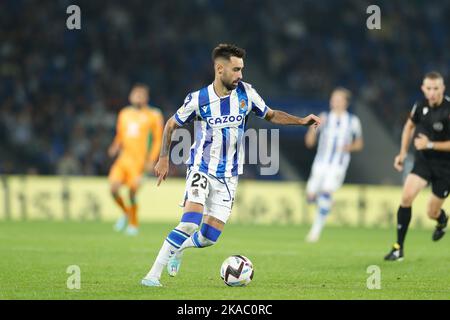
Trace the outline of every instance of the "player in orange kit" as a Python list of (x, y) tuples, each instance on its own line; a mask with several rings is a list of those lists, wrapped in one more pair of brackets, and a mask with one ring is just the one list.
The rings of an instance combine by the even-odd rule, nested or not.
[[(109, 178), (111, 193), (115, 201), (122, 210), (123, 214), (117, 221), (114, 227), (115, 231), (121, 231), (125, 229), (128, 235), (137, 235), (138, 231), (137, 209), (136, 194), (141, 183), (144, 172), (151, 172), (158, 158), (160, 150), (164, 120), (160, 109), (148, 106), (149, 96), (149, 88), (143, 84), (135, 84), (131, 90), (129, 97), (131, 105), (124, 108), (120, 111), (117, 121), (116, 132), (115, 138), (108, 151), (109, 156), (114, 157), (119, 154), (119, 155), (110, 169)], [(128, 207), (118, 192), (122, 185), (126, 185), (129, 189), (129, 198), (130, 204)]]

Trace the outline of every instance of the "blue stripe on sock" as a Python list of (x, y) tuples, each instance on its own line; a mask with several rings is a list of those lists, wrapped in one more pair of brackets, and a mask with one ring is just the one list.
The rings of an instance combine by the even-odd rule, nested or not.
[(331, 207), (332, 196), (331, 193), (321, 193), (319, 196), (318, 202), (319, 210), (319, 214), (326, 216), (327, 215), (330, 213)]
[(221, 231), (205, 223), (204, 223), (201, 228), (201, 232), (204, 237), (211, 241), (216, 242), (221, 233)]
[(177, 247), (180, 247), (183, 243), (189, 236), (179, 232), (180, 231), (175, 229), (168, 235), (167, 239), (171, 244)]
[(182, 236), (186, 237), (184, 238), (186, 239), (190, 237), (190, 235), (180, 230), (176, 229), (174, 229), (173, 232), (175, 232), (181, 235)]
[(196, 232), (192, 235), (192, 239), (195, 246), (199, 248), (203, 248), (202, 247), (198, 239), (198, 232)]
[(181, 248), (179, 247), (181, 246), (179, 246), (174, 243), (168, 238), (166, 238), (166, 241), (177, 249)]
[(182, 217), (181, 222), (196, 223), (194, 224), (200, 225), (203, 216), (202, 213), (196, 212), (185, 212)]

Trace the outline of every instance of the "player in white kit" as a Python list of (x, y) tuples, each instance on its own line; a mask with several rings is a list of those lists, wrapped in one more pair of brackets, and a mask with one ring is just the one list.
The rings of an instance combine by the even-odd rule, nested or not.
[(363, 142), (361, 126), (359, 118), (347, 111), (351, 97), (350, 91), (344, 88), (339, 87), (333, 90), (330, 100), (330, 112), (325, 112), (320, 114), (322, 124), (319, 130), (308, 130), (305, 139), (305, 143), (308, 148), (314, 147), (317, 140), (317, 134), (319, 134), (319, 140), (317, 152), (312, 167), (310, 176), (307, 183), (307, 198), (310, 203), (315, 203), (317, 207), (315, 220), (309, 233), (305, 240), (309, 242), (314, 242), (318, 241), (326, 219), (332, 207), (332, 194), (342, 186), (350, 160), (350, 153), (362, 150), (363, 146)]
[(183, 105), (178, 110), (174, 116), (169, 119), (165, 126), (161, 151), (159, 160), (155, 167), (155, 173), (158, 177), (158, 185), (167, 177), (169, 166), (169, 153), (172, 133), (177, 128), (194, 120), (199, 128), (196, 133), (195, 142), (191, 147), (187, 173), (183, 215), (180, 222), (167, 236), (151, 269), (141, 282), (144, 286), (161, 286), (160, 279), (163, 270), (166, 266), (170, 276), (175, 276), (179, 270), (184, 249), (189, 248), (204, 248), (216, 243), (230, 215), (238, 181), (238, 175), (242, 173), (244, 156), (243, 141), (246, 120), (250, 113), (275, 124), (290, 125), (300, 125), (316, 127), (321, 123), (319, 117), (312, 115), (301, 118), (268, 107), (252, 86), (242, 81), (243, 60), (245, 56), (245, 50), (230, 44), (221, 44), (213, 50), (212, 56), (215, 72), (215, 78), (213, 83), (197, 91), (188, 94)]

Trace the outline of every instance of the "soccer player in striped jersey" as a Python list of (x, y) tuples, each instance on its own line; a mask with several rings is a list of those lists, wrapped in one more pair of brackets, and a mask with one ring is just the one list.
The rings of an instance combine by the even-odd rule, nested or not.
[(155, 167), (155, 173), (158, 177), (158, 185), (167, 177), (169, 166), (169, 153), (172, 133), (175, 129), (195, 120), (200, 127), (195, 138), (195, 142), (191, 147), (187, 173), (183, 215), (180, 222), (167, 236), (151, 269), (141, 282), (145, 286), (161, 286), (160, 279), (163, 270), (166, 266), (170, 276), (175, 276), (179, 270), (183, 251), (188, 248), (204, 248), (216, 243), (230, 215), (238, 182), (238, 175), (242, 173), (244, 154), (243, 141), (246, 119), (251, 113), (275, 124), (312, 126), (317, 127), (320, 123), (319, 117), (312, 115), (302, 118), (296, 117), (281, 111), (270, 109), (252, 86), (241, 81), (244, 64), (245, 50), (230, 44), (221, 44), (212, 51), (215, 73), (215, 78), (213, 83), (197, 91), (188, 94), (183, 104), (176, 113), (166, 124), (164, 130), (162, 147), (159, 160)]
[(361, 126), (359, 118), (347, 111), (351, 97), (351, 92), (345, 88), (339, 87), (333, 90), (330, 100), (330, 111), (320, 115), (322, 124), (319, 130), (308, 130), (305, 139), (305, 143), (308, 148), (312, 148), (316, 144), (317, 138), (317, 133), (319, 133), (319, 142), (317, 152), (313, 164), (310, 176), (307, 183), (307, 198), (310, 203), (315, 203), (317, 207), (316, 217), (311, 229), (305, 241), (312, 242), (318, 242), (327, 217), (332, 207), (332, 194), (342, 186), (350, 160), (350, 153), (362, 150), (363, 146), (363, 142)]

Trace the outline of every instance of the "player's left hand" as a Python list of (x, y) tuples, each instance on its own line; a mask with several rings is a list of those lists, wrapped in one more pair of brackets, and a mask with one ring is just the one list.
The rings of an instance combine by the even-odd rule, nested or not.
[(321, 121), (319, 117), (313, 114), (311, 114), (306, 117), (302, 119), (301, 124), (302, 125), (307, 126), (311, 126), (315, 128), (317, 128), (321, 123)]
[(418, 138), (417, 136), (414, 140), (414, 144), (417, 150), (422, 150), (427, 149), (427, 144), (430, 142), (429, 138), (425, 135), (421, 133), (419, 133)]

